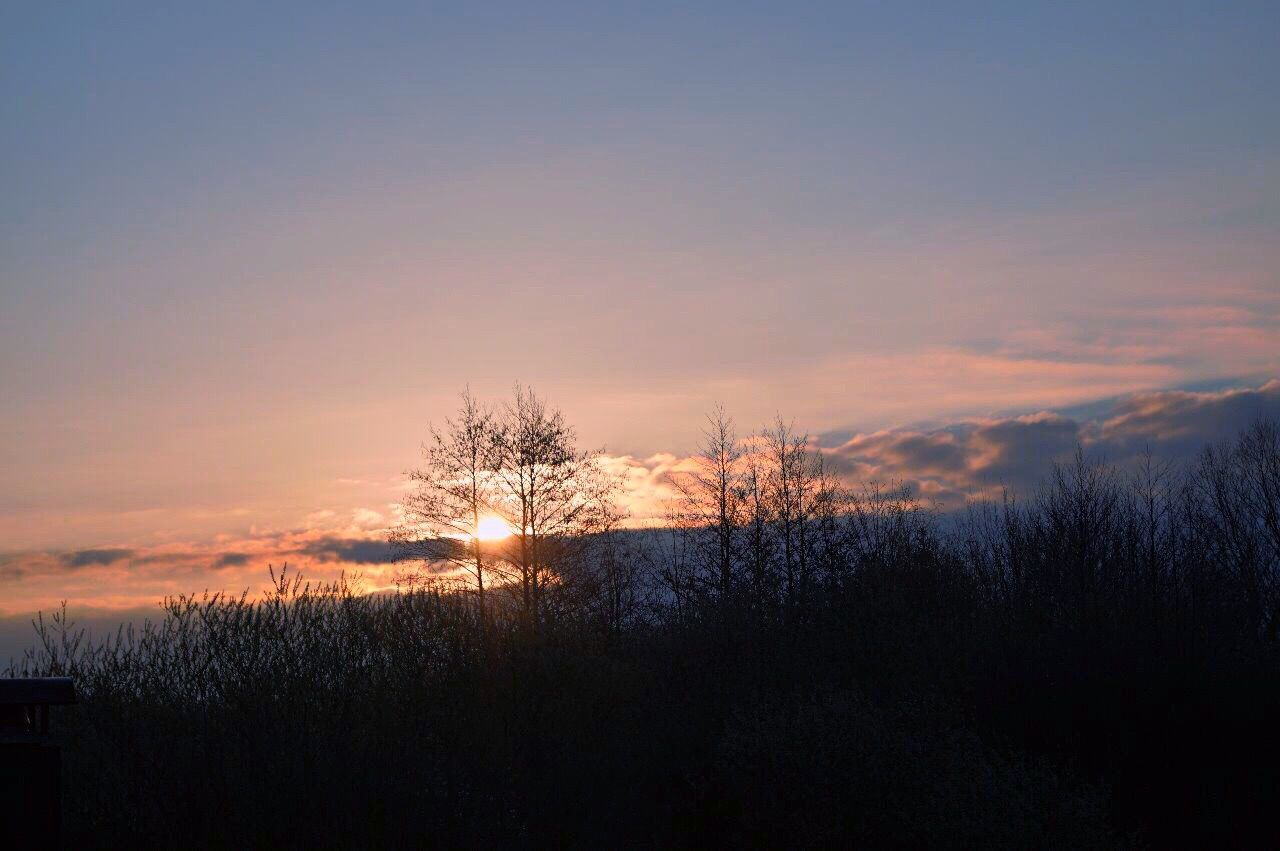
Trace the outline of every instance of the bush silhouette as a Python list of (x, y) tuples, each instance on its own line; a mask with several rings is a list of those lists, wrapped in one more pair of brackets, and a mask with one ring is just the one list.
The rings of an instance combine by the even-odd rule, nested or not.
[(1239, 844), (1276, 838), (1280, 657), (1277, 653), (1280, 465), (1276, 429), (1265, 422), (1181, 471), (1151, 463), (1137, 471), (1111, 469), (1079, 455), (1025, 499), (973, 506), (962, 519), (939, 516), (893, 488), (844, 494), (837, 512), (790, 515), (793, 564), (786, 571), (774, 513), (743, 491), (740, 513), (656, 532), (599, 534), (570, 581), (551, 584), (536, 627), (494, 587), (483, 619), (470, 596), (427, 589), (367, 596), (348, 584), (309, 586), (282, 568), (263, 598), (210, 595), (166, 600), (159, 618), (91, 647), (61, 613), (40, 624), (39, 643), (10, 674), (74, 676), (82, 699), (55, 727), (65, 746), (65, 828), (70, 846), (340, 847), (865, 845), (971, 847)]

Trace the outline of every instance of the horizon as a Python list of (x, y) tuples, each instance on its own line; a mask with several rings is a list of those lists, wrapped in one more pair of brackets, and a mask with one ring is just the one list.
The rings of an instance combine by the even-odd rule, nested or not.
[[(891, 428), (870, 433), (807, 435), (807, 441), (844, 483), (855, 488), (875, 483), (904, 487), (925, 505), (948, 515), (975, 503), (998, 501), (1005, 491), (1017, 497), (1030, 496), (1045, 482), (1054, 464), (1066, 463), (1079, 448), (1088, 462), (1130, 473), (1149, 451), (1154, 459), (1187, 470), (1203, 449), (1230, 441), (1248, 426), (1263, 420), (1280, 421), (1280, 378), (1255, 387), (1139, 393), (1058, 410), (1041, 410), (1012, 416), (962, 420), (939, 425)], [(314, 583), (357, 577), (366, 592), (393, 591), (399, 558), (388, 537), (396, 524), (409, 481), (402, 474), (383, 483), (389, 501), (379, 506), (359, 505), (346, 512), (324, 507), (284, 528), (251, 528), (243, 535), (220, 533), (206, 538), (154, 543), (106, 543), (91, 547), (0, 552), (0, 578), (18, 595), (0, 609), (0, 649), (17, 650), (29, 639), (28, 621), (38, 611), (53, 612), (65, 601), (80, 624), (103, 636), (123, 620), (141, 621), (166, 597), (218, 592), (255, 594), (266, 585), (268, 566), (285, 567)], [(600, 453), (604, 469), (618, 480), (617, 503), (624, 511), (620, 528), (638, 531), (662, 529), (666, 510), (681, 499), (675, 479), (695, 469), (692, 451), (638, 457)], [(500, 539), (511, 530), (499, 517), (482, 515), (478, 535), (483, 541)], [(94, 589), (124, 581), (127, 587), (110, 596)], [(739, 432), (740, 443), (759, 433), (761, 426)]]
[(167, 594), (260, 586), (268, 563), (288, 563), (319, 580), (359, 569), (381, 584), (388, 569), (387, 533), (428, 425), (452, 414), (460, 389), (499, 400), (520, 380), (542, 393), (626, 481), (623, 502), (637, 525), (659, 515), (672, 472), (694, 451), (704, 414), (723, 403), (745, 436), (779, 415), (795, 422), (851, 481), (901, 480), (943, 506), (1032, 486), (1076, 446), (1122, 466), (1146, 448), (1180, 463), (1280, 407), (1280, 116), (1274, 102), (1280, 10), (1272, 3), (1087, 5), (1071, 9), (811, 4), (782, 11), (713, 5), (629, 11), (563, 4), (426, 11), (390, 3), (378, 14), (326, 7), (12, 10), (0, 49), (0, 216), (2, 452), (0, 456), (0, 616), (10, 619), (66, 601), (86, 611), (135, 611)]

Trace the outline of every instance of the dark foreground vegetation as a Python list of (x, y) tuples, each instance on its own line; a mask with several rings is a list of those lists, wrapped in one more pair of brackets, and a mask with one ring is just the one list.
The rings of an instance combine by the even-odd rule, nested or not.
[(477, 566), (493, 559), (489, 604), (482, 617), (476, 596), (415, 585), (399, 595), (361, 595), (344, 586), (310, 588), (280, 573), (273, 593), (257, 601), (222, 596), (169, 600), (159, 621), (102, 647), (84, 646), (55, 619), (20, 672), (75, 677), (83, 702), (56, 719), (65, 745), (65, 820), (69, 846), (374, 847), (525, 845), (583, 847), (849, 846), (1181, 847), (1276, 843), (1280, 808), (1280, 596), (1280, 438), (1264, 423), (1184, 469), (1117, 470), (1081, 460), (1055, 469), (1038, 495), (976, 507), (960, 518), (934, 514), (902, 492), (839, 489), (808, 461), (803, 442), (780, 440), (748, 457), (712, 425), (703, 462), (670, 529), (646, 533), (590, 532), (591, 546), (557, 549), (544, 539), (543, 581), (534, 594), (477, 545)]

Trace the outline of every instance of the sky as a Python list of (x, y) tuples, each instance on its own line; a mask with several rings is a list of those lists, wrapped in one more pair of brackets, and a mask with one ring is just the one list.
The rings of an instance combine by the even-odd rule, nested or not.
[(664, 498), (665, 477), (695, 446), (703, 412), (723, 402), (745, 433), (781, 412), (816, 437), (853, 477), (894, 476), (946, 500), (1034, 482), (1052, 458), (1081, 444), (1117, 456), (1151, 443), (1181, 457), (1280, 406), (1280, 5), (1269, 3), (926, 4), (922, 3), (440, 4), (121, 4), (10, 4), (0, 36), (0, 615), (20, 614), (67, 599), (86, 608), (141, 606), (168, 592), (265, 585), (265, 562), (285, 559), (320, 577), (355, 566), (378, 578), (388, 569), (380, 542), (428, 424), (449, 414), (462, 387), (495, 399), (525, 381), (564, 410), (588, 446), (605, 447), (641, 516)]

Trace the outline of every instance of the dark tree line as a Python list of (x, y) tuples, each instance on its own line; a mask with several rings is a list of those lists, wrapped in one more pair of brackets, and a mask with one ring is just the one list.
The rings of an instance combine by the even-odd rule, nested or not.
[[(15, 672), (75, 675), (84, 701), (55, 720), (66, 747), (67, 831), (76, 846), (402, 847), (513, 846), (772, 847), (1067, 847), (1273, 844), (1278, 836), (1280, 677), (1280, 431), (1265, 421), (1184, 466), (1154, 458), (1120, 469), (1085, 456), (1049, 468), (1039, 490), (943, 514), (901, 487), (844, 481), (810, 440), (782, 419), (756, 434), (740, 435), (722, 410), (709, 417), (698, 457), (674, 476), (679, 497), (663, 529), (622, 530), (600, 457), (580, 450), (565, 419), (525, 389), (508, 405), (490, 410), (466, 396), (459, 414), (430, 436), (398, 536), (407, 581), (401, 594), (367, 595), (346, 584), (312, 587), (281, 574), (264, 598), (213, 596), (167, 600), (158, 620), (103, 645), (88, 646), (61, 616), (41, 625), (40, 643)], [(499, 516), (513, 534), (488, 543), (475, 534), (483, 516)], [(433, 582), (446, 568), (465, 579), (466, 594)]]

